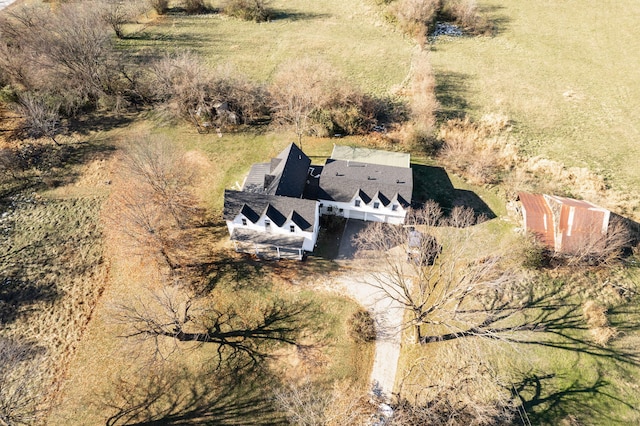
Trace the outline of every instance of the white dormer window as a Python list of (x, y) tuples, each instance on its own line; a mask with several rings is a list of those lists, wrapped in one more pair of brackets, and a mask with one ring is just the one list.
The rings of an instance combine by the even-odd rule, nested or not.
[(380, 203), (378, 202), (374, 202), (373, 207), (374, 209), (378, 209), (380, 205)]
[(294, 225), (290, 225), (290, 231), (291, 233), (295, 233), (295, 227)]
[(246, 218), (242, 218), (241, 221), (243, 226), (247, 226), (247, 220)]
[(360, 207), (361, 203), (361, 200), (356, 199), (354, 203), (355, 207)]
[(392, 211), (396, 211), (398, 210), (398, 206), (397, 204), (393, 204), (392, 207)]

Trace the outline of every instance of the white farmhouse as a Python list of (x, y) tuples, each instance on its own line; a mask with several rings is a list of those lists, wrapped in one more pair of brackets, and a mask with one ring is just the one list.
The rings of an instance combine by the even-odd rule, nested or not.
[(319, 188), (317, 197), (320, 204), (320, 214), (331, 214), (353, 219), (402, 224), (412, 200), (413, 178), (409, 162), (409, 154), (396, 153), (370, 149), (335, 146), (332, 155), (323, 168), (319, 178)]
[(311, 161), (293, 142), (270, 162), (254, 164), (240, 191), (226, 190), (224, 197), (224, 218), (236, 250), (279, 258), (286, 257), (303, 258), (304, 252), (312, 252), (317, 241), (320, 215), (336, 215), (351, 219), (402, 224), (411, 202), (413, 183), (408, 154), (342, 146), (335, 146), (331, 157), (324, 166), (311, 166)]
[(302, 258), (305, 251), (313, 251), (316, 242), (319, 226), (319, 214), (317, 200), (302, 199), (309, 170), (310, 160), (296, 145), (292, 143), (268, 163), (259, 163), (253, 165), (241, 191), (226, 190), (224, 197), (224, 218), (237, 251), (273, 256), (278, 258), (287, 257)]

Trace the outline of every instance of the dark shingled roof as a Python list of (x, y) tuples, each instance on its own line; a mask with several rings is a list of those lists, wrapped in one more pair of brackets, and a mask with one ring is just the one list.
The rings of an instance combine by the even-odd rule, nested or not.
[(287, 197), (298, 197), (302, 196), (307, 178), (309, 168), (311, 161), (294, 143), (290, 143), (276, 158), (271, 159), (270, 163), (258, 163), (253, 165), (245, 182), (243, 190), (249, 192), (286, 196)]
[(379, 198), (382, 203), (386, 205), (398, 194), (398, 201), (405, 206), (409, 205), (411, 201), (413, 183), (412, 172), (410, 168), (328, 159), (323, 169), (319, 182), (320, 190), (318, 195), (319, 199), (347, 202), (351, 201), (356, 194), (360, 196), (365, 204), (369, 204), (373, 198)]
[[(289, 218), (304, 231), (311, 231), (315, 225), (316, 205), (316, 201), (282, 196), (230, 190), (225, 190), (224, 199), (224, 209), (223, 216), (225, 220), (233, 220), (241, 211), (250, 220), (255, 223), (264, 213), (278, 226), (282, 226)], [(244, 213), (249, 212), (250, 216)]]

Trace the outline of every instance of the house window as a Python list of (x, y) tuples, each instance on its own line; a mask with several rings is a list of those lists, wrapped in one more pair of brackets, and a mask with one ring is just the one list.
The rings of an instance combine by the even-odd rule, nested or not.
[(355, 204), (354, 202), (355, 207), (360, 207), (361, 203), (361, 200), (355, 200)]
[(243, 218), (241, 219), (242, 223), (243, 226), (247, 226), (247, 219), (245, 218)]
[(398, 207), (398, 205), (394, 204), (392, 206), (392, 211), (397, 211)]
[(333, 207), (332, 206), (328, 206), (327, 209), (328, 212), (332, 212), (333, 211)]
[(270, 231), (271, 227), (271, 223), (270, 220), (265, 220), (264, 225), (265, 225), (265, 229), (268, 231)]
[(340, 208), (339, 211), (341, 213), (343, 213), (344, 209), (342, 208)]
[(380, 205), (380, 203), (378, 202), (374, 202), (373, 207), (374, 209), (378, 209)]
[(323, 207), (323, 203), (319, 203), (319, 207), (322, 208)]
[(295, 233), (295, 227), (294, 225), (290, 225), (290, 231), (291, 233)]

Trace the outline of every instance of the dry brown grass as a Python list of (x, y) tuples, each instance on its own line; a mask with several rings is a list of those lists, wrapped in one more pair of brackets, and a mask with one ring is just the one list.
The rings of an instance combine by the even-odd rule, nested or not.
[(588, 325), (592, 340), (598, 345), (605, 346), (614, 338), (619, 334), (616, 328), (610, 326), (607, 316), (607, 309), (593, 301), (589, 300), (583, 304), (583, 314)]
[(444, 165), (473, 184), (482, 185), (502, 184), (508, 201), (516, 199), (518, 192), (522, 191), (553, 194), (588, 200), (619, 214), (636, 219), (640, 219), (640, 200), (629, 193), (612, 189), (604, 177), (584, 167), (569, 167), (560, 162), (540, 156), (528, 157), (519, 152), (517, 147), (520, 143), (511, 132), (510, 119), (502, 113), (485, 114), (477, 122), (469, 118), (449, 120), (440, 127), (438, 138), (443, 143), (438, 157)]
[(435, 95), (436, 82), (434, 73), (430, 63), (429, 55), (427, 51), (421, 50), (415, 53), (412, 63), (410, 88), (407, 94), (409, 96), (412, 115), (412, 119), (423, 129), (431, 131), (435, 124), (435, 114), (438, 108), (438, 102)]
[[(39, 390), (41, 413), (45, 413), (50, 404), (54, 401), (67, 373), (67, 367), (91, 317), (97, 301), (104, 288), (107, 271), (102, 256), (101, 230), (96, 220), (102, 203), (101, 199), (42, 199), (18, 202), (9, 216), (9, 225), (14, 231), (5, 239), (5, 243), (0, 251), (0, 261), (6, 288), (9, 305), (3, 306), (4, 322), (1, 334), (5, 337), (31, 341), (47, 355), (41, 359), (35, 358), (36, 363), (26, 363), (23, 368), (37, 371), (42, 384)], [(14, 232), (26, 229), (30, 232)]]
[(440, 0), (399, 0), (388, 6), (388, 12), (398, 24), (403, 31), (409, 35), (415, 38), (418, 43), (422, 45), (426, 42), (428, 34), (439, 10), (440, 4)]
[(420, 353), (424, 356), (413, 359), (409, 365), (405, 365), (402, 371), (402, 376), (397, 378), (400, 397), (412, 405), (424, 422), (406, 424), (444, 424), (451, 425), (470, 424), (474, 425), (493, 424), (498, 418), (508, 425), (511, 414), (512, 399), (509, 391), (504, 385), (507, 381), (507, 372), (494, 368), (488, 360), (488, 348), (479, 341), (450, 341), (430, 344), (430, 347), (409, 347), (407, 353)]
[(467, 178), (471, 183), (479, 185), (494, 184), (499, 182), (503, 174), (511, 169), (517, 160), (516, 148), (508, 141), (509, 123), (507, 117), (497, 115), (487, 115), (477, 122), (473, 122), (469, 118), (449, 120), (440, 127), (439, 138), (443, 144), (439, 157), (444, 164), (455, 172)]

